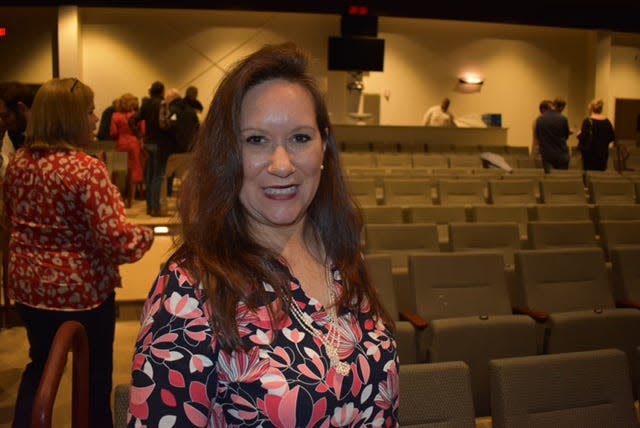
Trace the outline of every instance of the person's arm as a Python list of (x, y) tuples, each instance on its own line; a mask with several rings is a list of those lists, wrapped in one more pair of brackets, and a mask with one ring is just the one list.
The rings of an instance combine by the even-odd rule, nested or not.
[(210, 416), (217, 389), (216, 361), (218, 353), (209, 321), (209, 307), (201, 291), (195, 286), (189, 274), (175, 263), (169, 263), (162, 271), (155, 282), (145, 303), (141, 320), (141, 327), (135, 347), (132, 369), (132, 381), (129, 410), (131, 414), (130, 427), (141, 426), (158, 427), (164, 421), (172, 420), (171, 426), (181, 427), (194, 426), (206, 426)]
[(429, 126), (429, 125), (431, 121), (431, 117), (433, 113), (432, 109), (428, 109), (424, 116), (423, 117), (423, 126)]
[(87, 173), (82, 184), (83, 188), (84, 214), (96, 239), (97, 244), (105, 255), (117, 264), (130, 263), (138, 260), (150, 249), (153, 239), (153, 232), (150, 228), (134, 224), (127, 221), (123, 199), (118, 188), (111, 182), (105, 163), (87, 156)]
[(141, 139), (143, 135), (140, 131), (139, 124), (142, 120), (142, 118), (141, 113), (144, 107), (144, 106), (134, 114), (128, 119), (128, 123), (131, 130), (137, 138)]

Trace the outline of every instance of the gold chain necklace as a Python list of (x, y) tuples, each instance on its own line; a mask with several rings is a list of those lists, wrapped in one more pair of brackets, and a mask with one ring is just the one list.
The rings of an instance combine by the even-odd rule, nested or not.
[(331, 321), (328, 327), (328, 333), (325, 335), (313, 326), (313, 319), (299, 308), (296, 302), (292, 301), (290, 305), (292, 314), (302, 326), (305, 331), (320, 340), (324, 346), (332, 367), (334, 367), (337, 373), (343, 376), (347, 376), (351, 370), (350, 365), (340, 360), (338, 351), (340, 344), (340, 335), (337, 329), (338, 317), (337, 311), (335, 307), (335, 294), (330, 267), (327, 265), (326, 272), (328, 295), (328, 305), (327, 312)]

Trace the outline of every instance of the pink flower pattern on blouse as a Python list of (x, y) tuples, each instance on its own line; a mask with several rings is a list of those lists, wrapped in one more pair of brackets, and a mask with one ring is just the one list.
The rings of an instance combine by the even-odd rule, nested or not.
[(121, 283), (118, 265), (138, 261), (152, 245), (153, 235), (152, 229), (128, 222), (121, 194), (113, 183), (103, 162), (81, 151), (68, 151), (52, 152), (21, 149), (12, 158), (7, 169), (4, 185), (5, 214), (11, 227), (9, 246), (9, 293), (12, 298), (25, 305), (61, 310), (84, 310), (99, 306)]
[[(265, 306), (253, 313), (241, 303), (237, 307), (240, 337), (249, 345), (248, 351), (227, 352), (219, 348), (209, 322), (211, 311), (204, 290), (193, 283), (190, 274), (177, 263), (171, 261), (163, 270), (154, 284), (144, 308), (134, 353), (128, 423), (130, 427), (311, 427), (397, 427), (399, 393), (398, 360), (395, 341), (383, 324), (373, 320), (365, 304), (358, 313), (343, 311), (339, 316), (340, 347), (338, 356), (352, 368), (348, 375), (342, 377), (331, 365), (322, 343), (304, 330), (294, 316), (283, 317), (280, 333), (274, 337)], [(306, 296), (297, 279), (288, 274), (293, 298), (301, 310), (312, 317), (316, 328), (325, 333), (330, 319), (320, 303)], [(339, 294), (342, 288), (340, 273), (333, 267), (334, 286)], [(270, 285), (264, 284), (267, 291), (272, 291)]]

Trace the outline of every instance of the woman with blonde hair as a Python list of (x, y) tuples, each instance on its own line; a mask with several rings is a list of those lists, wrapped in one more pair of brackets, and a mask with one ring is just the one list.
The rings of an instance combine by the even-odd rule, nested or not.
[(87, 332), (90, 353), (89, 426), (111, 428), (113, 423), (110, 405), (115, 321), (115, 288), (122, 286), (118, 268), (120, 264), (135, 262), (150, 248), (153, 238), (152, 229), (129, 223), (126, 219), (122, 199), (116, 186), (111, 181), (105, 164), (82, 150), (93, 141), (98, 119), (94, 112), (94, 92), (76, 78), (49, 80), (37, 91), (27, 125), (25, 143), (15, 154), (8, 165), (4, 186), (6, 216), (9, 226), (8, 288), (10, 296), (27, 331), (30, 361), (23, 372), (14, 413), (13, 427), (29, 427), (33, 402), (56, 331), (65, 321), (74, 320), (80, 322)]
[(117, 105), (116, 110), (111, 119), (110, 131), (111, 135), (116, 141), (116, 151), (127, 152), (127, 182), (125, 194), (125, 206), (130, 209), (135, 193), (136, 189), (143, 181), (142, 146), (142, 142), (137, 135), (144, 135), (144, 122), (139, 122), (137, 132), (131, 129), (129, 123), (129, 119), (136, 113), (139, 108), (139, 103), (138, 98), (129, 93), (125, 93), (119, 99)]
[(589, 116), (583, 120), (581, 129), (577, 136), (579, 141), (578, 148), (581, 152), (583, 165), (583, 170), (598, 170), (603, 171), (607, 169), (610, 144), (615, 143), (615, 134), (613, 126), (607, 117), (602, 113), (604, 104), (602, 99), (595, 99), (589, 103)]

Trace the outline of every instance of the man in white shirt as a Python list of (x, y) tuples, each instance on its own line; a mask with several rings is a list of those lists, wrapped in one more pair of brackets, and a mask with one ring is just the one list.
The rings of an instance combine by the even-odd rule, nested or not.
[(440, 105), (436, 105), (428, 109), (425, 114), (423, 118), (423, 125), (425, 126), (446, 127), (455, 126), (454, 119), (453, 115), (448, 110), (450, 104), (450, 100), (448, 98), (444, 98)]

